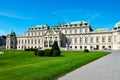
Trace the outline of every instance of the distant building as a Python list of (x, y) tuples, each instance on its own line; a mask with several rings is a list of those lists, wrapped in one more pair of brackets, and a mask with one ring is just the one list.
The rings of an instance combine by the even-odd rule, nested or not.
[(57, 25), (53, 28), (51, 28), (47, 25), (39, 25), (29, 28), (26, 34), (18, 36), (15, 35), (15, 32), (11, 32), (7, 35), (6, 44), (6, 49), (17, 49), (34, 48), (40, 48), (44, 49), (47, 48), (51, 48), (52, 45), (54, 41), (57, 41), (60, 48), (63, 49), (67, 49), (82, 50), (86, 48), (92, 50), (100, 50), (107, 49), (116, 50), (120, 50), (120, 22), (116, 23), (112, 31), (108, 30), (109, 29), (104, 28), (93, 30), (91, 26), (88, 22), (82, 21), (78, 21), (76, 22), (71, 22), (64, 24), (59, 24)]
[(0, 49), (5, 49), (6, 47), (5, 48), (6, 44), (6, 36), (2, 35), (4, 36), (0, 36)]

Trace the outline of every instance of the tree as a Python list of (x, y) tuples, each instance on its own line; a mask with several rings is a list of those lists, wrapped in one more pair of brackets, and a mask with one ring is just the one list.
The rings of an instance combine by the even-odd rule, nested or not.
[(51, 48), (52, 52), (52, 56), (58, 56), (62, 53), (61, 52), (58, 45), (57, 41), (54, 41), (54, 44), (52, 46), (52, 50)]

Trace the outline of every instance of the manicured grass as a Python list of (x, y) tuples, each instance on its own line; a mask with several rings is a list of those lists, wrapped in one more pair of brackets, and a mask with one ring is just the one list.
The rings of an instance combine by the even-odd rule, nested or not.
[(33, 52), (29, 52), (13, 50), (6, 50), (5, 53), (0, 55), (0, 80), (54, 80), (63, 75), (73, 70), (86, 64), (99, 58), (108, 54), (110, 54), (107, 52), (92, 52), (86, 53), (79, 51), (62, 51), (62, 55), (58, 57), (39, 57), (34, 55)]

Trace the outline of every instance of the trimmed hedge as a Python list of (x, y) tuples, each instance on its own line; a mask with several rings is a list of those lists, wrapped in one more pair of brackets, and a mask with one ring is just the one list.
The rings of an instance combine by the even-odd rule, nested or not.
[(38, 50), (40, 51), (36, 51), (33, 53), (37, 56), (44, 56), (44, 51), (42, 50)]
[[(58, 56), (62, 53), (61, 52), (58, 45), (57, 41), (55, 41), (54, 44), (53, 44), (51, 49), (45, 49), (44, 51), (40, 50), (41, 51), (37, 50), (34, 50), (35, 52), (33, 53), (37, 56)], [(31, 50), (31, 49), (30, 48), (30, 50)], [(32, 50), (32, 51), (33, 51), (33, 50)]]
[(52, 54), (52, 53), (51, 49), (45, 49), (44, 52), (44, 56), (51, 56)]
[(59, 56), (61, 52), (58, 50), (54, 50), (52, 54), (52, 56)]
[(90, 51), (88, 49), (84, 49), (84, 53), (85, 51), (86, 53)]
[(38, 51), (38, 49), (32, 48), (28, 48), (30, 49), (25, 49), (25, 51)]

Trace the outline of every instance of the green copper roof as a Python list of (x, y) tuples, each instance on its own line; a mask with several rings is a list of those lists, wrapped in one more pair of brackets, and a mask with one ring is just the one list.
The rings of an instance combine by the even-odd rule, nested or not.
[(111, 31), (109, 29), (105, 28), (99, 28), (93, 31), (96, 32), (106, 32)]
[(120, 27), (120, 22), (116, 23), (114, 27), (116, 28)]
[(16, 36), (15, 32), (11, 31), (8, 33), (8, 36)]
[(77, 21), (73, 22), (70, 22), (66, 24), (83, 24), (87, 23), (90, 24), (88, 22), (84, 21)]
[(46, 25), (37, 25), (33, 27), (46, 27), (48, 25), (44, 24)]

